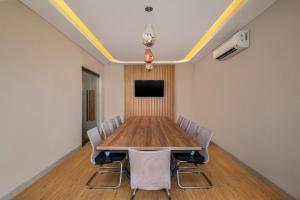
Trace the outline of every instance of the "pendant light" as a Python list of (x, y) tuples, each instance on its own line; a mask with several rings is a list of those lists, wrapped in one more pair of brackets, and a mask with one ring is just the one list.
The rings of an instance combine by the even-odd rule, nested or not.
[[(156, 36), (154, 30), (153, 25), (149, 23), (148, 22), (145, 26), (145, 28), (142, 36), (143, 40), (143, 43), (146, 47), (144, 55), (144, 59), (146, 64), (145, 67), (147, 71), (151, 71), (153, 69), (153, 65), (152, 63), (154, 59), (154, 57), (151, 48), (154, 44), (156, 40)], [(149, 13), (153, 11), (153, 7), (151, 6), (146, 6), (145, 8), (145, 12)]]

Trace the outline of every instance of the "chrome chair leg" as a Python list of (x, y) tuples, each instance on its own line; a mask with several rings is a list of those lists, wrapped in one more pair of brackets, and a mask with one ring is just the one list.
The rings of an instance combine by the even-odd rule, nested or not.
[(135, 196), (137, 189), (132, 189), (131, 191), (131, 195), (130, 200), (133, 200)]
[(171, 197), (171, 193), (169, 189), (165, 189), (166, 192), (168, 197), (168, 200), (169, 200), (173, 199)]
[[(120, 187), (122, 179), (123, 169), (123, 165), (121, 161), (116, 161), (112, 163), (119, 163), (120, 165), (120, 167), (100, 167), (100, 169), (92, 175), (92, 176), (88, 181), (86, 184), (86, 187), (89, 189), (116, 189)], [(106, 173), (119, 173), (119, 181), (117, 185), (110, 186), (106, 186), (92, 185), (91, 183), (98, 174), (104, 174)]]
[(186, 164), (189, 162), (185, 161), (178, 161), (177, 164), (177, 170), (178, 168), (181, 169), (198, 169), (197, 164), (194, 163), (194, 166), (181, 166), (181, 164)]
[[(182, 189), (209, 189), (213, 187), (213, 185), (209, 178), (207, 177), (205, 173), (198, 169), (197, 170), (193, 169), (189, 169), (185, 168), (186, 169), (179, 169), (181, 168), (177, 169), (177, 182), (178, 186)], [(205, 179), (207, 181), (208, 185), (202, 186), (186, 186), (181, 184), (180, 179), (180, 174), (185, 174), (187, 173), (198, 173), (202, 175)]]

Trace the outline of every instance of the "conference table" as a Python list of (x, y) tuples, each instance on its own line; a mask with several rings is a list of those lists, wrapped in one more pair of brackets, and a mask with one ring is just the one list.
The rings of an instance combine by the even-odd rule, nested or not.
[(175, 151), (188, 150), (201, 150), (201, 147), (192, 136), (189, 135), (174, 123), (170, 118), (166, 117), (151, 117), (137, 116), (135, 117), (130, 117), (118, 128), (109, 136), (99, 144), (97, 146), (97, 150), (123, 150), (127, 151), (130, 147), (131, 148), (142, 150), (158, 150), (167, 149)]

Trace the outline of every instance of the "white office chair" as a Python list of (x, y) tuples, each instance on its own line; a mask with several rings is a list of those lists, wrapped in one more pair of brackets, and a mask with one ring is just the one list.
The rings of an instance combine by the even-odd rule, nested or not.
[(203, 129), (199, 129), (197, 137), (197, 141), (203, 149), (198, 152), (204, 157), (204, 163), (207, 163), (209, 160), (208, 147), (212, 138), (213, 134), (212, 133), (209, 129), (205, 128), (201, 128)]
[(183, 116), (179, 115), (178, 119), (177, 120), (176, 124), (180, 127), (181, 124), (183, 119)]
[(115, 118), (113, 118), (109, 120), (110, 123), (113, 129), (113, 131), (117, 129), (118, 128)]
[[(126, 153), (114, 153), (112, 152), (108, 155), (106, 155), (104, 151), (100, 151), (96, 149), (96, 146), (101, 142), (101, 138), (99, 134), (98, 129), (97, 127), (94, 128), (87, 131), (87, 132), (91, 145), (92, 149), (91, 154), (91, 160), (92, 164), (100, 166), (98, 171), (93, 174), (86, 184), (86, 187), (90, 189), (115, 189), (120, 187), (122, 179), (123, 170), (123, 166), (122, 161), (124, 161), (126, 157)], [(107, 173), (119, 173), (119, 181), (117, 185), (108, 186), (102, 185), (103, 186), (97, 185), (93, 185), (91, 184), (94, 178), (99, 174), (104, 174)], [(118, 163), (120, 167), (103, 167), (102, 165), (106, 164), (110, 164), (111, 163)]]
[(187, 133), (195, 138), (197, 134), (197, 130), (198, 130), (200, 126), (195, 122), (191, 122), (188, 129), (187, 128)]
[(101, 123), (100, 127), (101, 127), (102, 132), (103, 132), (105, 140), (112, 132), (112, 131), (110, 127), (108, 122), (104, 121), (106, 122)]
[(186, 118), (183, 118), (181, 125), (180, 123), (180, 128), (181, 128), (185, 131), (187, 131), (188, 128), (190, 123), (190, 120)]
[[(208, 146), (211, 140), (212, 136), (212, 135), (211, 131), (205, 128), (200, 129), (198, 132), (197, 138), (197, 142), (201, 145), (202, 149), (203, 150), (197, 151), (193, 154), (187, 153), (173, 153), (173, 157), (174, 157), (177, 163), (176, 165), (177, 179), (177, 183), (180, 188), (185, 189), (210, 189), (213, 185), (209, 178), (207, 177), (205, 173), (198, 168), (192, 167), (187, 167), (181, 166), (181, 164), (186, 163), (193, 163), (198, 165), (205, 164), (209, 161)], [(180, 181), (180, 174), (186, 174), (188, 173), (192, 174), (195, 173), (202, 174), (202, 175), (205, 179), (207, 181), (208, 185), (200, 186), (189, 186), (183, 185)]]
[(116, 115), (116, 120), (118, 123), (118, 127), (122, 125), (123, 123), (119, 114), (117, 117)]
[(142, 151), (131, 149), (129, 149), (130, 172), (131, 194), (131, 199), (133, 199), (136, 193), (137, 189), (148, 190), (157, 190), (164, 189), (167, 193), (169, 199), (171, 199), (170, 189), (171, 189), (170, 161), (171, 154), (170, 150), (152, 151)]

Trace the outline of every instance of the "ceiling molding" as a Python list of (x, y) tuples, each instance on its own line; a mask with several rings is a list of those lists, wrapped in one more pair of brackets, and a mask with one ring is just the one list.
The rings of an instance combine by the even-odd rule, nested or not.
[[(124, 61), (116, 59), (107, 49), (103, 44), (87, 26), (83, 22), (76, 14), (67, 4), (64, 0), (49, 0), (54, 7), (83, 35), (106, 59), (113, 63), (128, 64), (140, 64), (145, 62), (143, 61)], [(179, 63), (183, 63), (191, 61), (205, 46), (215, 35), (231, 18), (242, 6), (246, 4), (247, 0), (233, 0), (229, 5), (217, 19), (207, 31), (197, 42), (184, 58), (176, 60), (166, 61), (155, 61), (152, 63), (172, 63), (174, 64)]]

